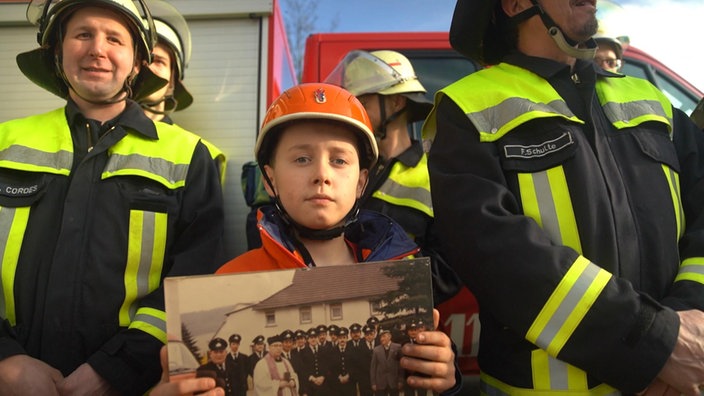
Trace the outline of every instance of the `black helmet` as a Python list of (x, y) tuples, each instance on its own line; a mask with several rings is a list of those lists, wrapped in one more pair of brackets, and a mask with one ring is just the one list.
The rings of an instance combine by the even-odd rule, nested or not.
[(576, 43), (565, 37), (561, 30), (548, 14), (543, 11), (537, 0), (531, 0), (533, 6), (512, 17), (508, 17), (501, 8), (501, 2), (497, 0), (457, 0), (453, 16), (449, 35), (450, 43), (455, 50), (469, 58), (485, 65), (496, 64), (511, 50), (515, 48), (515, 35), (512, 31), (519, 23), (535, 15), (539, 15), (550, 35), (562, 51), (575, 58), (592, 59), (596, 51), (596, 44), (593, 40), (589, 40), (584, 48), (575, 48)]

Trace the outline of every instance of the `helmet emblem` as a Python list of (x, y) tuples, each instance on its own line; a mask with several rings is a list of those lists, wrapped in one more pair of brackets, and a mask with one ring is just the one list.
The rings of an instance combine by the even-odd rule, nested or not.
[(316, 103), (322, 104), (326, 102), (327, 98), (326, 100), (325, 90), (321, 88), (318, 89), (314, 91), (314, 96)]

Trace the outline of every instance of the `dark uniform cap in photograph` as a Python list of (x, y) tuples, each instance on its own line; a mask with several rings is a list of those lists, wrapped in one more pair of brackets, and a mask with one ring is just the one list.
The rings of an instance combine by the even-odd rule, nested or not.
[(316, 327), (316, 329), (318, 332), (319, 333), (323, 333), (327, 332), (327, 326), (322, 324)]
[(339, 332), (340, 327), (336, 325), (332, 324), (333, 325), (328, 326), (328, 332), (331, 334), (337, 334), (338, 330)]
[(349, 331), (347, 328), (343, 327), (342, 327), (338, 329), (336, 334), (339, 336), (347, 336), (349, 335)]
[(414, 320), (408, 324), (407, 329), (417, 329), (419, 327), (417, 322)]
[(272, 336), (267, 338), (267, 343), (270, 345), (274, 343), (280, 343), (282, 342), (282, 338), (281, 335), (274, 335)]
[(363, 328), (363, 332), (366, 334), (372, 333), (374, 332), (374, 328), (373, 327), (369, 325), (365, 325)]
[(298, 338), (305, 338), (306, 336), (306, 332), (300, 329), (299, 329), (295, 331), (295, 337)]
[(293, 331), (289, 330), (284, 330), (280, 335), (282, 341), (285, 340), (293, 340), (295, 337)]
[(379, 332), (380, 335), (386, 333), (391, 333), (391, 330), (388, 328), (381, 328), (380, 327)]
[(215, 338), (210, 341), (208, 345), (210, 350), (216, 351), (220, 351), (225, 349), (227, 348), (227, 344), (225, 340), (221, 338)]
[(372, 316), (365, 322), (370, 325), (376, 325), (380, 322), (379, 321), (376, 317)]
[(354, 323), (350, 325), (349, 330), (352, 332), (359, 332), (362, 330), (362, 326), (358, 323)]
[(229, 343), (237, 343), (237, 344), (241, 343), (241, 336), (238, 334), (232, 334), (231, 336), (230, 334), (229, 340), (228, 338)]
[(310, 328), (307, 332), (307, 336), (310, 337), (317, 337), (318, 335), (318, 330), (315, 328)]
[(265, 339), (263, 335), (259, 335), (255, 337), (252, 342), (254, 344), (263, 344)]

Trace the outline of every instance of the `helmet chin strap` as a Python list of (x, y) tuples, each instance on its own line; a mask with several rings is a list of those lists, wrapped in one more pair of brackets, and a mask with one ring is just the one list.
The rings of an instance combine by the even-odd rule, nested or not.
[[(166, 116), (172, 114), (178, 106), (178, 102), (176, 98), (171, 95), (167, 95), (156, 101), (152, 102), (144, 102), (140, 103), (140, 107), (149, 112), (155, 114), (165, 115)], [(157, 110), (156, 107), (162, 103), (166, 103), (164, 107), (165, 110)]]
[(268, 185), (275, 194), (272, 198), (276, 209), (280, 215), (282, 220), (289, 228), (289, 234), (292, 238), (293, 243), (299, 251), (308, 266), (315, 266), (313, 259), (308, 251), (298, 237), (306, 239), (320, 241), (333, 239), (342, 235), (347, 228), (358, 221), (359, 207), (359, 199), (356, 200), (351, 210), (345, 216), (342, 221), (342, 225), (328, 229), (321, 230), (308, 228), (300, 224), (293, 220), (282, 205), (279, 194), (275, 190), (273, 184), (263, 168), (260, 164), (262, 175)]
[(380, 140), (384, 140), (387, 136), (386, 129), (388, 125), (396, 119), (407, 110), (407, 106), (404, 106), (403, 108), (392, 114), (387, 118), (386, 116), (384, 96), (385, 95), (377, 94), (378, 100), (379, 101), (380, 117), (381, 121), (379, 126), (374, 128), (374, 133), (376, 137)]
[(578, 46), (579, 43), (566, 37), (558, 25), (552, 19), (548, 14), (544, 12), (537, 0), (531, 0), (533, 6), (512, 17), (512, 22), (517, 24), (535, 15), (539, 15), (550, 36), (555, 42), (559, 49), (571, 57), (579, 59), (590, 60), (594, 58), (598, 47), (596, 42), (592, 38), (585, 42), (586, 46)]

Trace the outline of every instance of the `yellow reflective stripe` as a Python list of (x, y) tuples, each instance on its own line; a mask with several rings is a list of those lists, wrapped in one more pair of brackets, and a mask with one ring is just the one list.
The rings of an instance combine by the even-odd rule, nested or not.
[(684, 260), (681, 265), (678, 274), (675, 279), (675, 282), (685, 280), (692, 281), (704, 284), (704, 257), (693, 257)]
[(552, 356), (557, 356), (574, 331), (591, 307), (603, 289), (611, 278), (611, 274), (592, 263), (581, 255), (573, 264), (562, 279), (538, 315), (526, 334), (526, 339), (545, 350)]
[(550, 356), (543, 349), (536, 349), (531, 352), (533, 387), (536, 389), (583, 391), (588, 390), (588, 384), (586, 372), (576, 367)]
[(681, 199), (679, 177), (678, 173), (673, 170), (668, 166), (663, 164), (662, 167), (664, 171), (666, 179), (670, 188), (676, 221), (677, 233), (677, 240), (683, 236), (684, 230), (685, 217)]
[(140, 330), (149, 334), (160, 340), (162, 343), (166, 344), (166, 315), (164, 311), (142, 306), (137, 312), (133, 321), (128, 328)]
[(14, 289), (15, 277), (20, 253), (30, 211), (30, 207), (22, 207), (16, 208), (0, 207), (0, 233), (6, 242), (1, 248), (2, 252), (1, 272), (2, 280), (0, 287), (2, 287), (0, 310), (0, 315), (8, 320), (12, 326), (16, 325), (16, 315), (14, 293)]
[(121, 326), (128, 326), (135, 314), (138, 300), (150, 293), (159, 287), (161, 274), (163, 266), (166, 239), (167, 219), (167, 214), (132, 210), (130, 214), (127, 259), (126, 268), (124, 276), (125, 298), (119, 312), (119, 321)]
[(548, 234), (553, 242), (558, 245), (569, 246), (580, 254), (582, 253), (581, 242), (570, 194), (563, 167), (559, 166), (542, 172), (528, 174), (524, 173), (518, 173), (519, 190), (524, 214), (534, 219)]
[(606, 384), (601, 384), (593, 388), (586, 390), (565, 390), (533, 389), (519, 388), (506, 384), (482, 371), (480, 374), (480, 394), (490, 396), (538, 396), (542, 395), (559, 396), (620, 396), (621, 394), (618, 390)]

